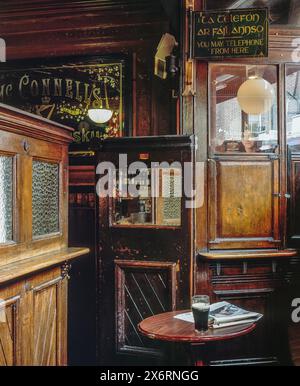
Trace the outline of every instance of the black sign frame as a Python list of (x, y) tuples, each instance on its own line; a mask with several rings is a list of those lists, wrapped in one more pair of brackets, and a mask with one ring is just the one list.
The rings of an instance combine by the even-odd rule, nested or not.
[(249, 58), (268, 57), (269, 21), (269, 8), (250, 8), (209, 11), (198, 11), (192, 13), (191, 28), (191, 50), (192, 58), (197, 59), (212, 59), (235, 58)]
[[(132, 130), (132, 126), (131, 111), (132, 107), (131, 98), (132, 93), (131, 76), (132, 63), (130, 56), (119, 54), (113, 55), (99, 55), (62, 57), (58, 58), (44, 59), (17, 60), (4, 63), (0, 63), (0, 86), (8, 77), (9, 81), (10, 74), (26, 74), (35, 81), (36, 74), (48, 74), (49, 71), (57, 70), (63, 75), (58, 78), (73, 78), (74, 100), (77, 83), (75, 82), (82, 79), (74, 77), (76, 68), (85, 68), (110, 65), (116, 64), (122, 67), (122, 102), (122, 106), (120, 120), (120, 136), (127, 136), (131, 134)], [(93, 146), (94, 138), (101, 138), (103, 134), (105, 135), (107, 125), (97, 125), (89, 120), (90, 128), (94, 133), (91, 137), (91, 140), (87, 142), (73, 142), (70, 147), (71, 152), (85, 152), (91, 150)], [(14, 96), (8, 100), (4, 98), (1, 103), (5, 103), (29, 112), (36, 113), (31, 109), (36, 103), (35, 99), (42, 99), (38, 96), (32, 99), (27, 97), (27, 101), (20, 103), (20, 99)], [(57, 120), (53, 117), (53, 121), (67, 125), (74, 128), (74, 139), (78, 134), (77, 124), (67, 119), (63, 121)], [(83, 81), (92, 85), (92, 79), (90, 79), (87, 72), (85, 76), (83, 73)], [(54, 103), (60, 102), (59, 96)], [(40, 105), (46, 102), (41, 100)], [(49, 75), (45, 76), (41, 75), (41, 77), (49, 77)], [(65, 82), (63, 82), (63, 88), (65, 88)], [(83, 87), (81, 93), (85, 92)], [(68, 76), (71, 71), (72, 75)], [(46, 118), (49, 117), (42, 115)], [(52, 82), (50, 84), (52, 88)]]

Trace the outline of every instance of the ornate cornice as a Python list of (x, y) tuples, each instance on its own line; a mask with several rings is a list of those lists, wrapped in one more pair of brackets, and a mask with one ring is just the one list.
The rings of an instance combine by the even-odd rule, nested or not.
[(23, 111), (0, 103), (0, 130), (2, 129), (13, 133), (35, 138), (50, 142), (53, 142), (61, 144), (69, 144), (73, 139), (71, 134), (73, 130), (72, 128), (62, 125)]

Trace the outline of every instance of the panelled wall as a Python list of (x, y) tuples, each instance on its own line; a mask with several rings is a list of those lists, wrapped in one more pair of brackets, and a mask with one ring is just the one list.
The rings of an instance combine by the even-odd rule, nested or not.
[[(185, 197), (162, 197), (161, 192), (158, 198), (130, 197), (120, 198), (118, 193), (115, 198), (101, 197), (97, 199), (97, 229), (98, 241), (97, 248), (99, 259), (99, 338), (99, 361), (107, 365), (113, 363), (143, 365), (158, 364), (162, 354), (162, 345), (145, 338), (138, 332), (137, 326), (143, 319), (161, 313), (189, 307), (193, 286), (193, 246), (191, 234), (193, 234), (192, 213)], [(154, 163), (158, 163), (160, 168), (165, 168), (163, 161), (183, 168), (184, 162), (193, 162), (194, 144), (193, 138), (186, 136), (127, 138), (104, 141), (97, 153), (98, 161), (109, 161), (118, 168), (118, 154), (128, 154), (128, 163), (145, 161), (151, 176), (151, 188), (167, 189), (172, 179), (167, 177), (157, 184), (153, 183), (155, 174)], [(137, 213), (140, 200), (147, 203), (147, 212)], [(148, 220), (140, 222), (135, 216), (147, 214)], [(125, 180), (133, 180), (129, 172)], [(172, 206), (177, 202), (176, 209)]]
[(115, 54), (121, 54), (128, 57), (128, 62), (132, 95), (132, 127), (124, 128), (133, 135), (168, 134), (172, 131), (176, 133), (176, 120), (170, 123), (172, 103), (171, 92), (168, 81), (161, 81), (154, 76), (154, 58), (158, 44), (163, 33), (170, 31), (170, 23), (160, 1), (141, 0), (99, 1), (95, 0), (78, 2), (49, 0), (45, 1), (37, 1), (25, 0), (21, 2), (14, 0), (1, 6), (0, 23), (0, 37), (6, 40), (8, 65), (11, 61), (29, 59), (35, 59), (38, 65), (43, 64), (43, 58), (57, 57), (86, 56), (88, 61), (88, 56)]
[[(130, 99), (129, 104), (133, 106), (129, 116), (130, 126), (124, 128), (130, 135), (137, 136), (176, 133), (176, 99), (172, 99), (169, 81), (163, 81), (153, 76), (154, 58), (157, 46), (163, 33), (170, 31), (170, 24), (167, 16), (170, 3), (150, 0), (91, 1), (63, 1), (51, 0), (41, 1), (25, 0), (19, 1), (14, 0), (1, 5), (0, 20), (0, 36), (5, 39), (7, 47), (7, 66), (9, 62), (30, 59), (39, 65), (43, 63), (44, 58), (78, 57), (83, 58), (97, 55), (120, 54), (128, 58), (129, 76), (128, 82)], [(69, 221), (70, 245), (90, 247), (91, 253), (87, 259), (73, 264), (73, 277), (70, 282), (69, 333), (69, 364), (96, 364), (96, 346), (96, 275), (97, 265), (95, 255), (95, 225), (94, 160), (89, 158), (80, 160), (70, 160), (70, 216)], [(149, 279), (156, 282), (157, 277), (150, 272)], [(128, 274), (125, 268), (124, 275)]]
[[(291, 357), (296, 362), (299, 357), (299, 344), (300, 326), (291, 322), (292, 300), (299, 297), (299, 204), (300, 200), (299, 181), (299, 156), (297, 138), (291, 139), (291, 131), (297, 132), (296, 123), (291, 126), (286, 93), (288, 69), (285, 65), (293, 62), (293, 40), (299, 36), (300, 29), (272, 26), (270, 30), (269, 43), (269, 58), (254, 60), (227, 60), (228, 68), (245, 64), (253, 69), (257, 66), (274, 64), (279, 74), (271, 84), (278, 82), (278, 109), (273, 116), (273, 121), (278, 118), (278, 147), (271, 151), (252, 151), (248, 155), (242, 139), (221, 137), (235, 125), (232, 118), (226, 126), (216, 128), (214, 104), (226, 101), (226, 94), (233, 98), (237, 91), (233, 87), (239, 76), (222, 80), (217, 96), (211, 92), (214, 83), (210, 73), (211, 66), (226, 65), (225, 61), (193, 61), (194, 79), (193, 85), (185, 90), (194, 90), (182, 98), (182, 127), (184, 133), (194, 133), (198, 138), (199, 147), (196, 156), (197, 161), (203, 162), (206, 172), (202, 181), (206, 197), (203, 206), (196, 211), (196, 251), (195, 294), (208, 293), (213, 301), (225, 300), (249, 309), (264, 313), (264, 318), (256, 332), (249, 337), (225, 344), (211, 346), (211, 364), (254, 364), (290, 363)], [(188, 52), (187, 28), (183, 28), (183, 52)], [(195, 0), (195, 10), (201, 10), (205, 2)], [(183, 80), (187, 86), (188, 78), (183, 70)], [(291, 117), (299, 110), (291, 110)], [(212, 141), (218, 133), (220, 137), (214, 142)], [(288, 335), (288, 325), (292, 326)], [(187, 16), (185, 26), (189, 24)], [(230, 74), (226, 68), (224, 74)]]

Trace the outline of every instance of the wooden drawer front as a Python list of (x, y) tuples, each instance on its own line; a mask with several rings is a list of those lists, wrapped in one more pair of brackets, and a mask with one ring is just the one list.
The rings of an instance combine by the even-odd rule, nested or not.
[(116, 261), (116, 300), (117, 343), (118, 352), (128, 352), (133, 353), (134, 351), (146, 354), (154, 354), (159, 345), (155, 342), (142, 337), (137, 330), (138, 324), (145, 318), (161, 313), (174, 310), (176, 306), (175, 304), (176, 294), (176, 264), (172, 263), (156, 263), (133, 261)]
[(253, 160), (241, 161), (225, 160), (211, 161), (210, 174), (210, 247), (214, 249), (247, 248), (264, 248), (273, 246), (279, 243), (278, 224), (279, 193), (278, 172), (278, 161), (264, 160)]

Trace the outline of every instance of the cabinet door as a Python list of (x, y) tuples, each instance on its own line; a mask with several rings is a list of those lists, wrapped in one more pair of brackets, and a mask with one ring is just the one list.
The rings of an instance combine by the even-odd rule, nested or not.
[(21, 361), (20, 356), (20, 351), (21, 335), (19, 319), (20, 317), (20, 297), (22, 285), (20, 284), (16, 284), (7, 288), (0, 290), (0, 366), (7, 366), (20, 365)]
[(210, 162), (210, 185), (209, 200), (210, 222), (210, 249), (251, 248), (268, 248), (280, 245), (279, 234), (279, 203), (280, 197), (278, 160), (271, 160), (266, 157), (246, 158), (235, 159), (223, 157)]
[(28, 283), (31, 288), (30, 295), (32, 303), (31, 327), (32, 341), (32, 365), (39, 366), (61, 366), (67, 364), (67, 346), (66, 342), (67, 330), (67, 278), (62, 278), (60, 268), (55, 270), (35, 276)]

